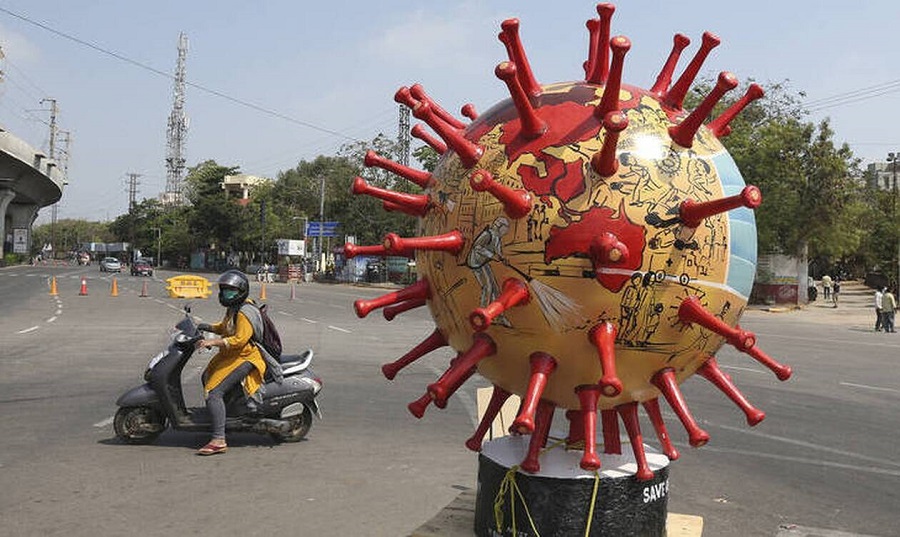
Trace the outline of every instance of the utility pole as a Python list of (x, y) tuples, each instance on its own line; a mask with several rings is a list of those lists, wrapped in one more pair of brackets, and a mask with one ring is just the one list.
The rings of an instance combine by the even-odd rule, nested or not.
[[(56, 99), (50, 98), (45, 98), (40, 101), (41, 106), (48, 101), (50, 103), (49, 144), (49, 158), (53, 161), (56, 157), (56, 144), (58, 108)], [(51, 230), (50, 245), (53, 246), (55, 242), (55, 231), (57, 226), (58, 212), (58, 203), (53, 203), (51, 210)]]
[(164, 201), (167, 205), (179, 207), (182, 203), (182, 184), (185, 167), (185, 156), (184, 147), (188, 124), (188, 120), (184, 110), (186, 70), (185, 65), (188, 43), (186, 35), (182, 32), (179, 37), (177, 64), (174, 79), (174, 91), (173, 106), (168, 120), (167, 131), (167, 149), (166, 156), (167, 180)]
[(325, 179), (324, 175), (320, 175), (320, 203), (319, 222), (317, 250), (317, 262), (320, 272), (324, 271), (324, 264), (322, 261), (322, 246), (324, 222), (324, 206), (325, 184)]

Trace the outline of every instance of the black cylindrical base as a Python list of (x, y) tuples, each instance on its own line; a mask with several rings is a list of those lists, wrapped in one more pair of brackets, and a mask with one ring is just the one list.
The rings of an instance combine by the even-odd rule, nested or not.
[(655, 477), (648, 481), (638, 481), (633, 474), (635, 467), (629, 444), (623, 443), (623, 451), (629, 451), (627, 455), (601, 455), (602, 466), (598, 476), (579, 468), (582, 451), (565, 451), (562, 447), (548, 451), (541, 458), (542, 470), (533, 475), (519, 469), (513, 474), (515, 487), (507, 478), (510, 468), (519, 464), (525, 454), (530, 436), (518, 437), (504, 437), (485, 443), (479, 458), (478, 487), (475, 510), (475, 534), (480, 537), (525, 536), (557, 537), (584, 536), (586, 527), (590, 522), (590, 535), (626, 537), (664, 537), (666, 533), (668, 482), (668, 461), (664, 455), (647, 452), (648, 460)]

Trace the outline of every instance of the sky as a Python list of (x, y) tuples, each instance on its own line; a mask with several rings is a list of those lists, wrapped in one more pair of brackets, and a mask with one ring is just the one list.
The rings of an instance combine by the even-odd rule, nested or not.
[[(372, 140), (379, 133), (398, 136), (398, 106), (392, 99), (398, 87), (419, 82), (441, 106), (456, 113), (468, 102), (481, 112), (509, 95), (507, 88), (494, 74), (494, 67), (507, 56), (497, 37), (502, 20), (519, 18), (521, 36), (536, 78), (541, 84), (583, 79), (588, 47), (587, 19), (596, 17), (596, 1), (522, 2), (499, 0), (429, 2), (405, 0), (307, 2), (292, 0), (216, 0), (130, 2), (71, 0), (0, 0), (0, 45), (6, 57), (0, 64), (0, 126), (38, 149), (49, 150), (49, 99), (57, 100), (59, 129), (69, 133), (68, 185), (58, 206), (58, 217), (108, 221), (128, 211), (128, 174), (139, 174), (136, 199), (154, 198), (165, 189), (166, 126), (173, 102), (173, 79), (180, 31), (187, 35), (185, 110), (190, 122), (184, 150), (188, 167), (209, 159), (247, 173), (270, 178), (318, 155), (335, 155), (344, 143)], [(810, 0), (738, 2), (641, 0), (617, 2), (611, 35), (626, 35), (633, 44), (625, 59), (623, 82), (648, 89), (670, 51), (675, 32), (692, 38), (676, 70), (676, 78), (693, 55), (705, 30), (723, 39), (705, 62), (701, 75), (711, 79), (721, 71), (732, 71), (743, 83), (752, 78), (764, 87), (786, 81), (791, 92), (804, 94), (811, 122), (829, 118), (838, 143), (847, 143), (863, 163), (885, 160), (888, 152), (900, 152), (900, 61), (896, 54), (896, 29), (900, 20), (900, 3), (893, 0)], [(37, 223), (50, 222), (50, 207), (41, 210)]]

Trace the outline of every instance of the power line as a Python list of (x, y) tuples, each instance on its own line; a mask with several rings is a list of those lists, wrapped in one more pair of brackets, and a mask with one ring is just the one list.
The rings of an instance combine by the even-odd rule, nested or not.
[(896, 80), (847, 92), (824, 98), (807, 101), (804, 104), (808, 111), (817, 111), (825, 109), (853, 103), (893, 93), (900, 91), (900, 80)]
[[(58, 30), (43, 23), (39, 22), (0, 6), (0, 11), (53, 34), (124, 62), (167, 78), (174, 80), (176, 75), (165, 72), (116, 52)], [(280, 119), (315, 130), (351, 141), (358, 142), (363, 141), (342, 133), (304, 121), (242, 99), (234, 97), (217, 90), (185, 80), (186, 85), (206, 93), (213, 95), (231, 102)]]

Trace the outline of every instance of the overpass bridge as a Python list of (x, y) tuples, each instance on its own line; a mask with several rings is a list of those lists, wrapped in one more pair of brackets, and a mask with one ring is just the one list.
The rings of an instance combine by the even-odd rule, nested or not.
[(16, 253), (27, 254), (31, 252), (32, 234), (32, 226), (41, 208), (51, 205), (59, 201), (67, 181), (64, 172), (58, 167), (57, 162), (0, 127), (0, 236), (3, 240), (0, 250), (0, 260), (8, 253)]

